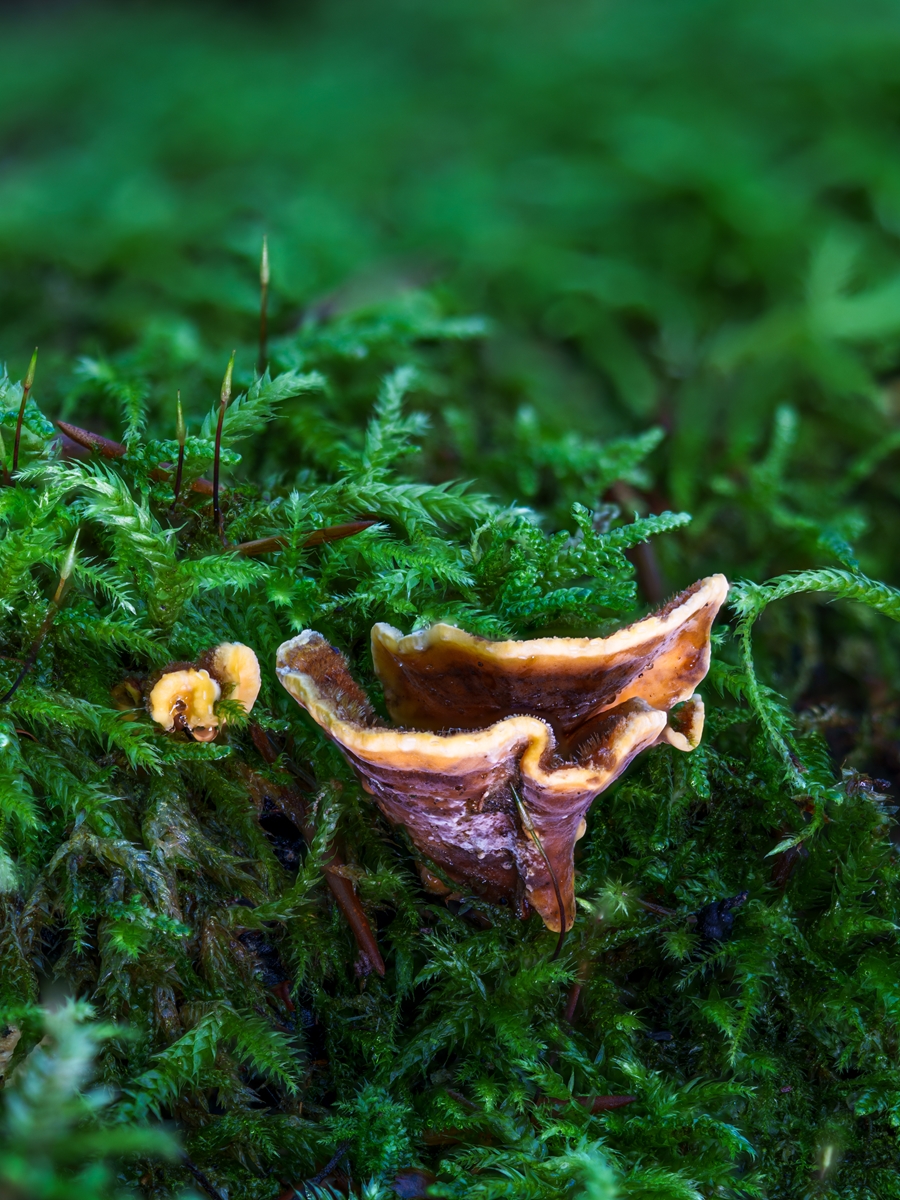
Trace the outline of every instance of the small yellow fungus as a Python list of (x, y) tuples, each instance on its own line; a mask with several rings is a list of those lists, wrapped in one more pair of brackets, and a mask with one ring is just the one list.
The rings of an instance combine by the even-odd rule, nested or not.
[[(221, 685), (223, 690), (229, 687), (228, 698), (240, 702), (247, 713), (251, 711), (259, 694), (261, 683), (260, 667), (255, 653), (249, 646), (239, 643), (222, 643), (207, 655), (209, 672)], [(207, 665), (206, 657), (202, 664)]]
[(148, 705), (152, 718), (168, 731), (188, 730), (197, 741), (213, 741), (218, 732), (219, 719), (214, 712), (214, 706), (221, 696), (221, 688), (218, 682), (212, 678), (207, 670), (190, 667), (165, 673), (158, 680), (149, 695)]
[(248, 713), (253, 709), (261, 686), (260, 668), (254, 651), (248, 646), (238, 643), (223, 643), (206, 652), (196, 663), (174, 663), (157, 678), (148, 695), (147, 706), (153, 719), (168, 732), (180, 731), (189, 732), (195, 740), (205, 742), (214, 740), (225, 721), (214, 712), (215, 704), (224, 697), (238, 701)]

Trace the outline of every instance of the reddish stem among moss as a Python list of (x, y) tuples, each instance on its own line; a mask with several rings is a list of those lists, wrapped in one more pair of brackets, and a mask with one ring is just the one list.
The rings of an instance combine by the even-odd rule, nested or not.
[(176, 428), (176, 435), (179, 445), (179, 449), (174, 486), (172, 509), (174, 510), (179, 498), (181, 488), (185, 453), (186, 431), (181, 402), (180, 389), (177, 393)]
[(6, 465), (5, 456), (5, 446), (3, 441), (2, 434), (0, 434), (0, 467), (2, 467), (2, 481), (5, 486), (12, 486), (12, 480), (8, 469)]
[(74, 565), (78, 536), (77, 531), (62, 563), (58, 585), (36, 636), (32, 643), (20, 672), (9, 688), (0, 699), (0, 705), (10, 701), (34, 665), (43, 642), (59, 610), (64, 589)]
[(23, 391), (15, 431), (12, 466), (12, 475), (17, 474), (21, 434), (25, 410), (29, 394), (33, 385), (36, 367), (38, 348), (36, 347), (32, 356), (26, 377), (23, 383)]
[[(377, 523), (376, 519), (372, 518), (323, 528), (312, 532), (302, 543), (305, 548), (343, 539), (352, 536)], [(263, 538), (238, 544), (231, 547), (235, 552), (248, 557), (253, 557), (283, 549), (289, 544), (290, 540), (286, 535), (275, 535), (270, 537)]]
[[(362, 966), (384, 976), (385, 966), (377, 941), (351, 881), (326, 869), (324, 873), (326, 882), (352, 932), (360, 952)], [(295, 788), (281, 789), (278, 800), (284, 814), (297, 825), (309, 845), (315, 835), (315, 824), (311, 821), (307, 804)], [(277, 761), (279, 754), (268, 735), (257, 723), (250, 726), (251, 737), (263, 760), (270, 766)], [(332, 843), (328, 865), (334, 867), (344, 866), (343, 858)]]
[(571, 985), (563, 1015), (563, 1020), (569, 1025), (573, 1024), (574, 1017), (584, 984), (587, 980), (590, 964), (588, 960), (584, 960), (579, 965), (576, 978)]
[[(59, 420), (55, 422), (62, 433), (77, 444), (96, 452), (108, 460), (119, 460), (126, 454), (126, 447), (122, 444), (95, 433)], [(149, 472), (151, 480), (161, 481), (169, 478), (173, 469), (172, 464), (164, 462)], [(199, 478), (192, 481), (191, 490), (198, 493), (211, 496), (213, 492), (213, 482), (204, 478)]]
[(233, 370), (236, 352), (233, 351), (226, 370), (220, 395), (220, 404), (215, 439), (213, 477), (213, 511), (215, 525), (221, 541), (225, 545), (224, 525), (219, 502), (219, 491), (221, 443), (225, 415), (231, 396)]

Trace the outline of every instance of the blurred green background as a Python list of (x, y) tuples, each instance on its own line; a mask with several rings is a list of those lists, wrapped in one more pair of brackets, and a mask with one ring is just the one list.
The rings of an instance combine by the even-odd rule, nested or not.
[(697, 520), (681, 544), (689, 562), (669, 566), (673, 584), (712, 566), (756, 576), (832, 560), (827, 548), (856, 542), (863, 567), (895, 582), (900, 392), (893, 384), (900, 348), (900, 4), (886, 0), (757, 0), (739, 5), (721, 0), (443, 0), (153, 7), (76, 4), (7, 9), (0, 19), (0, 355), (19, 378), (35, 343), (41, 344), (39, 403), (116, 436), (115, 420), (75, 366), (78, 354), (121, 356), (148, 379), (160, 432), (171, 437), (173, 391), (180, 386), (192, 416), (206, 411), (233, 343), (245, 381), (253, 374), (260, 239), (271, 240), (274, 366), (297, 364), (297, 333), (349, 313), (422, 310), (489, 317), (491, 333), (440, 366), (422, 404), (435, 415), (434, 451), (421, 468), (426, 474), (473, 476), (502, 495), (564, 512), (570, 499), (597, 500), (515, 470), (516, 440), (524, 424), (544, 438), (605, 438), (658, 426), (667, 433), (635, 508), (691, 508)]

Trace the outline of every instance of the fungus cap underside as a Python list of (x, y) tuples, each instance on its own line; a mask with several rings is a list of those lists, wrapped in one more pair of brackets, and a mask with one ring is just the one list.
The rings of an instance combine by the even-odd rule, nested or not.
[(668, 710), (691, 697), (709, 668), (709, 631), (729, 586), (723, 575), (715, 575), (694, 584), (655, 613), (604, 638), (543, 638), (524, 641), (491, 641), (441, 623), (405, 636), (388, 624), (376, 623), (371, 632), (374, 667), (384, 686), (385, 702), (394, 722), (420, 729), (481, 728), (511, 713), (525, 713), (547, 719), (564, 748), (578, 739), (583, 728), (598, 714), (636, 696), (658, 709)]

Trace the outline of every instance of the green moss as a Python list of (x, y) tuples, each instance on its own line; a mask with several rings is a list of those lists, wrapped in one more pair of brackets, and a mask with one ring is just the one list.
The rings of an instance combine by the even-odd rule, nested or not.
[[(220, 546), (206, 495), (186, 491), (174, 510), (171, 480), (150, 474), (177, 447), (145, 439), (144, 393), (124, 367), (104, 367), (104, 388), (119, 399), (130, 433), (124, 458), (83, 463), (61, 460), (40, 410), (29, 410), (25, 467), (15, 486), (1, 490), (4, 690), (40, 627), (75, 530), (80, 535), (68, 587), (32, 668), (3, 709), (4, 1000), (37, 1031), (42, 988), (74, 991), (135, 1032), (102, 1053), (101, 1076), (121, 1091), (112, 1113), (120, 1123), (176, 1120), (192, 1162), (218, 1187), (274, 1196), (280, 1179), (308, 1179), (340, 1149), (351, 1175), (387, 1187), (400, 1167), (428, 1168), (446, 1195), (557, 1195), (591, 1176), (589, 1148), (602, 1143), (630, 1195), (791, 1194), (810, 1180), (820, 1145), (838, 1128), (846, 1180), (892, 1161), (896, 871), (883, 795), (852, 771), (837, 779), (819, 735), (800, 728), (782, 700), (756, 680), (750, 643), (742, 633), (772, 599), (823, 589), (896, 617), (897, 593), (848, 569), (823, 570), (736, 591), (739, 641), (719, 647), (707, 739), (692, 757), (657, 748), (595, 806), (579, 863), (579, 920), (561, 959), (552, 960), (555, 936), (469, 898), (454, 912), (421, 891), (407, 846), (383, 822), (345, 765), (274, 682), (274, 649), (289, 633), (313, 625), (348, 653), (365, 686), (375, 687), (366, 636), (374, 619), (409, 628), (443, 618), (492, 636), (604, 628), (635, 610), (634, 570), (623, 551), (688, 520), (672, 514), (629, 521), (575, 505), (567, 532), (470, 489), (402, 475), (429, 427), (405, 397), (436, 369), (438, 321), (391, 335), (419, 366), (386, 376), (365, 427), (339, 421), (346, 386), (328, 376), (337, 328), (295, 338), (307, 371), (257, 380), (227, 411), (223, 445), (245, 438), (294, 451), (294, 474), (241, 480), (232, 450), (223, 502), (228, 543), (279, 534), (285, 547), (252, 559)], [(206, 746), (162, 734), (144, 713), (115, 711), (109, 691), (172, 660), (192, 660), (221, 639), (252, 644), (263, 666), (263, 689), (252, 719), (318, 788), (318, 833), (295, 874), (259, 823), (252, 780), (277, 782), (245, 722)], [(658, 436), (602, 445), (549, 441), (523, 424), (516, 469), (551, 458), (562, 497), (588, 456), (608, 486), (639, 469)], [(356, 946), (324, 886), (322, 856), (336, 830), (387, 964), (386, 977), (358, 975)], [(691, 921), (706, 903), (749, 890), (730, 941), (704, 941)], [(181, 1166), (140, 1164), (124, 1176), (160, 1195), (189, 1182)], [(368, 515), (378, 522), (346, 540), (304, 549), (311, 531)], [(210, 470), (212, 420), (189, 439), (189, 477)], [(577, 1097), (634, 1095), (629, 1106), (593, 1115)], [(359, 346), (382, 339), (370, 318), (342, 324)], [(575, 975), (585, 984), (573, 1026), (561, 1017)], [(9, 413), (21, 390), (5, 384)]]
[[(895, 9), (868, 0), (850, 26), (838, 5), (697, 3), (545, 6), (438, 4), (424, 10), (393, 0), (375, 10), (349, 3), (286, 11), (71, 9), (46, 22), (5, 23), (0, 80), (0, 325), (14, 378), (42, 343), (15, 487), (0, 487), (0, 696), (37, 655), (0, 714), (0, 1018), (23, 1032), (10, 1065), (24, 1071), (3, 1093), (2, 1187), (35, 1200), (63, 1195), (77, 1171), (84, 1195), (176, 1196), (203, 1186), (158, 1130), (168, 1122), (195, 1168), (223, 1195), (271, 1200), (335, 1162), (353, 1196), (390, 1197), (401, 1169), (433, 1173), (435, 1196), (489, 1198), (897, 1196), (898, 871), (886, 785), (897, 778), (897, 368), (895, 76), (900, 30)], [(448, 908), (421, 889), (408, 846), (273, 677), (275, 647), (307, 626), (338, 644), (377, 701), (367, 633), (377, 619), (408, 629), (445, 619), (487, 636), (605, 632), (713, 569), (739, 581), (715, 642), (703, 745), (689, 757), (657, 747), (594, 805), (577, 860), (579, 919), (557, 961), (554, 935), (470, 898)], [(206, 746), (163, 735), (144, 712), (115, 708), (110, 689), (228, 639), (252, 644), (264, 670), (254, 717)], [(197, 479), (211, 473), (220, 378), (236, 346), (235, 393), (223, 431), (224, 517), (229, 544), (277, 535), (283, 548), (252, 558), (222, 547)], [(324, 862), (336, 836), (386, 962), (386, 976), (358, 971), (358, 948), (327, 887)], [(253, 793), (289, 778), (306, 790), (317, 828), (309, 844), (260, 819)], [(123, 442), (116, 461), (61, 459), (51, 415)], [(255, 376), (258, 254), (264, 230), (272, 246), (269, 373)], [(699, 912), (746, 889), (730, 939), (704, 940)], [(175, 389), (181, 390), (188, 427), (181, 499), (154, 468), (177, 457)], [(22, 385), (0, 380), (2, 449), (9, 467)], [(59, 993), (90, 1001), (108, 1030), (45, 1014)], [(345, 540), (307, 547), (312, 532), (363, 517), (377, 523)], [(111, 1103), (82, 1104), (93, 1054)], [(76, 532), (78, 552), (58, 610), (48, 607)], [(28, 1174), (37, 1143), (49, 1147), (45, 1174)], [(57, 1080), (39, 1105), (27, 1078)], [(588, 1097), (635, 1097), (593, 1113)], [(50, 1058), (25, 1058), (47, 1029)]]

